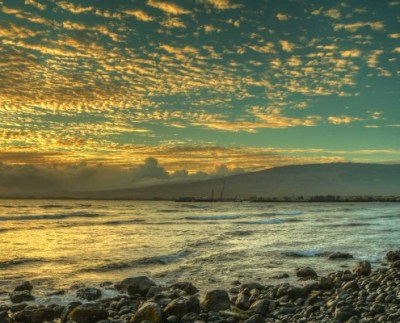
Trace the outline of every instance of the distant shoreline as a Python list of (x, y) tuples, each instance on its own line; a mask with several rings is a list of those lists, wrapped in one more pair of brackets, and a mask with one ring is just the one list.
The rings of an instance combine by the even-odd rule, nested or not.
[(363, 203), (386, 202), (395, 203), (400, 201), (400, 196), (378, 197), (365, 196), (355, 197), (349, 197), (329, 198), (325, 196), (318, 197), (320, 196), (300, 199), (296, 198), (263, 198), (261, 197), (245, 199), (240, 200), (234, 199), (213, 200), (197, 198), (161, 198), (153, 197), (155, 198), (98, 198), (66, 197), (17, 197), (9, 196), (11, 197), (1, 196), (0, 200), (56, 200), (89, 201), (145, 201), (149, 202), (154, 201), (167, 201), (181, 203), (239, 203), (243, 202), (258, 203)]

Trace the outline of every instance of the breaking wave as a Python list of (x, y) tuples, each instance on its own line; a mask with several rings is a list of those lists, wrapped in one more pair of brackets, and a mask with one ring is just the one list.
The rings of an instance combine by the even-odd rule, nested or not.
[(42, 220), (53, 220), (57, 219), (76, 218), (90, 218), (103, 216), (101, 214), (97, 213), (77, 212), (73, 212), (75, 213), (62, 213), (48, 214), (38, 215), (36, 214), (32, 215), (10, 216), (0, 216), (0, 221), (21, 221)]
[(104, 272), (124, 269), (141, 266), (158, 265), (165, 265), (173, 262), (178, 261), (186, 257), (193, 252), (189, 250), (183, 250), (176, 253), (170, 254), (151, 257), (147, 257), (125, 262), (115, 262), (91, 268), (87, 268), (80, 270), (86, 272)]

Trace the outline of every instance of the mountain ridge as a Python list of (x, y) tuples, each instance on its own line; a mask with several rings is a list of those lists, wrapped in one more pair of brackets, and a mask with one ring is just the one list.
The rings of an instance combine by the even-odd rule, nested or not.
[(251, 172), (224, 177), (199, 181), (161, 184), (137, 188), (130, 188), (85, 192), (65, 192), (63, 197), (78, 198), (123, 199), (177, 199), (183, 197), (210, 198), (212, 189), (215, 193), (215, 197), (219, 197), (222, 186), (225, 186), (224, 197), (229, 198), (273, 197), (326, 195), (357, 196), (367, 195), (380, 196), (400, 195), (400, 164), (387, 165), (383, 164), (339, 163), (331, 163), (327, 164), (312, 164), (281, 166), (254, 172)]

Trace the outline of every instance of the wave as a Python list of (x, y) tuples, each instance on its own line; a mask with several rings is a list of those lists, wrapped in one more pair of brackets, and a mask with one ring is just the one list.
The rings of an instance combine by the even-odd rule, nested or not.
[(262, 220), (244, 221), (240, 221), (235, 223), (242, 224), (249, 224), (247, 225), (256, 224), (281, 224), (286, 222), (285, 220), (281, 219), (273, 219), (269, 220)]
[(198, 209), (203, 209), (210, 208), (206, 205), (202, 205), (186, 204), (181, 204), (180, 206), (183, 208)]
[(240, 230), (236, 231), (228, 232), (227, 235), (234, 236), (248, 236), (253, 234), (254, 232), (255, 231), (245, 230)]
[(284, 256), (297, 258), (308, 257), (324, 257), (329, 255), (333, 252), (326, 251), (314, 250), (298, 250), (296, 251), (285, 251), (281, 253)]
[(162, 209), (155, 211), (158, 213), (170, 213), (183, 212), (182, 210), (174, 209)]
[(27, 264), (40, 262), (44, 262), (44, 260), (43, 259), (33, 258), (24, 258), (20, 259), (16, 259), (5, 261), (1, 261), (0, 263), (0, 267), (1, 269), (5, 269), (16, 266), (23, 265)]
[(190, 216), (184, 217), (184, 219), (189, 220), (201, 221), (204, 220), (208, 221), (213, 220), (232, 220), (240, 218), (240, 216), (238, 215), (211, 215), (209, 216)]
[(36, 214), (16, 216), (0, 216), (0, 221), (20, 221), (41, 220), (52, 220), (56, 219), (75, 218), (99, 217), (103, 215), (97, 213), (75, 212), (73, 213), (64, 213), (46, 214), (42, 214), (40, 215)]
[(292, 216), (301, 215), (304, 213), (301, 211), (281, 211), (277, 212), (265, 212), (258, 215), (260, 216)]
[(147, 221), (143, 219), (130, 219), (128, 220), (118, 220), (108, 221), (100, 223), (96, 223), (96, 225), (116, 225), (133, 224), (144, 223)]
[(115, 262), (104, 265), (99, 266), (92, 268), (85, 268), (80, 271), (87, 272), (105, 272), (124, 269), (141, 266), (158, 265), (165, 265), (173, 262), (178, 261), (186, 257), (193, 252), (185, 249), (176, 253), (170, 254), (151, 257), (147, 257), (125, 262)]

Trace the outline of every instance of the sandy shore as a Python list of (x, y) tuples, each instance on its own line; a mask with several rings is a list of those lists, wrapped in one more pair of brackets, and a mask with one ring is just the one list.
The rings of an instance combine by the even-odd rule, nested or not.
[[(117, 322), (121, 323), (132, 322), (167, 322), (171, 323), (186, 322), (246, 322), (250, 323), (271, 322), (400, 322), (400, 250), (386, 254), (387, 267), (372, 270), (369, 262), (355, 262), (353, 270), (336, 271), (324, 277), (319, 276), (315, 270), (309, 267), (297, 268), (295, 272), (299, 282), (295, 286), (284, 282), (287, 276), (283, 275), (281, 284), (273, 285), (264, 285), (258, 282), (247, 282), (233, 281), (229, 291), (216, 287), (207, 291), (200, 291), (190, 282), (177, 282), (167, 286), (158, 284), (148, 277), (144, 276), (131, 277), (115, 284), (110, 282), (102, 284), (101, 289), (96, 287), (82, 287), (76, 289), (76, 296), (82, 301), (74, 301), (65, 306), (56, 304), (40, 305), (35, 304), (35, 289), (29, 281), (19, 285), (12, 291), (2, 291), (8, 294), (10, 300), (0, 303), (0, 322), (76, 322), (80, 323), (103, 322)], [(64, 291), (54, 291), (53, 294), (62, 297)], [(112, 291), (113, 297), (107, 297), (105, 291)], [(337, 254), (338, 258), (350, 256), (343, 254)]]

